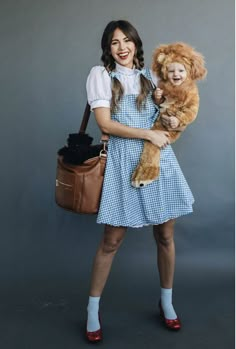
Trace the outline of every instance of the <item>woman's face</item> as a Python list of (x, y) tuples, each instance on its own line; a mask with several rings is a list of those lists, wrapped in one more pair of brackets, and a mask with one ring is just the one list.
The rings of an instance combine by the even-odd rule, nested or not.
[(129, 68), (133, 68), (133, 62), (136, 49), (135, 45), (121, 30), (117, 28), (114, 32), (111, 43), (111, 52), (112, 56), (117, 63), (125, 67)]

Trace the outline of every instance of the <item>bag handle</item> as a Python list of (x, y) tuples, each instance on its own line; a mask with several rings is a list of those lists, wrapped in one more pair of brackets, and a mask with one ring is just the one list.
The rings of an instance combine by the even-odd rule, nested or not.
[(86, 130), (90, 115), (91, 111), (90, 110), (90, 106), (87, 101), (85, 108), (82, 121), (80, 127), (79, 132), (80, 134), (84, 134)]
[[(79, 131), (79, 134), (84, 134), (86, 130), (87, 126), (90, 116), (91, 113), (90, 106), (87, 101), (85, 108), (82, 120)], [(108, 134), (102, 133), (101, 140), (102, 143), (107, 142), (108, 142), (109, 138)]]

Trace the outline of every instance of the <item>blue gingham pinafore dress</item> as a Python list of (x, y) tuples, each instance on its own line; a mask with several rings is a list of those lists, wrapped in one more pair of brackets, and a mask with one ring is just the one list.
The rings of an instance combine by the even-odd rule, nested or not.
[[(160, 224), (177, 217), (192, 212), (193, 196), (181, 170), (173, 151), (170, 145), (161, 151), (160, 166), (160, 173), (159, 178), (150, 184), (142, 188), (134, 188), (131, 184), (131, 176), (139, 161), (143, 146), (144, 141), (139, 139), (122, 138), (114, 136), (110, 136), (108, 144), (108, 155), (106, 167), (100, 207), (97, 218), (97, 223), (109, 224), (113, 226), (140, 227), (148, 225)], [(158, 108), (153, 102), (151, 96), (148, 96), (145, 107), (138, 111), (136, 105), (136, 99), (137, 95), (123, 95), (121, 100), (119, 110), (112, 115), (112, 119), (131, 127), (150, 129), (158, 116), (159, 112)], [(146, 69), (144, 75), (151, 80), (150, 70)]]

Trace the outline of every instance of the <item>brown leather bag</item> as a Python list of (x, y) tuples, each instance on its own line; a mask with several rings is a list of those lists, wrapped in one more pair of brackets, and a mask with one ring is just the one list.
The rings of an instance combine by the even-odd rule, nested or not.
[[(104, 176), (107, 154), (107, 142), (108, 138), (105, 134), (102, 138), (103, 147), (100, 148), (98, 155), (86, 160), (81, 164), (77, 165), (68, 163), (64, 161), (64, 155), (58, 155), (57, 165), (55, 198), (58, 205), (63, 208), (77, 213), (94, 214), (98, 212), (99, 208)], [(87, 103), (85, 110), (79, 133), (79, 135), (84, 135), (90, 115), (90, 109)], [(96, 149), (99, 149), (98, 145)]]

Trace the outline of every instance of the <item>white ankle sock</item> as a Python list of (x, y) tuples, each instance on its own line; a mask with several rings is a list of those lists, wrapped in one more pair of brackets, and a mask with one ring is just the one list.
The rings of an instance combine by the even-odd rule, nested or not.
[(87, 324), (87, 330), (88, 332), (92, 332), (96, 331), (100, 329), (99, 314), (98, 316), (99, 309), (99, 305), (100, 297), (91, 297), (90, 295), (89, 300), (89, 301), (87, 309), (88, 313)]
[(172, 288), (170, 289), (161, 288), (161, 303), (164, 313), (166, 319), (168, 319), (173, 320), (177, 318), (177, 316), (173, 307), (172, 302)]

